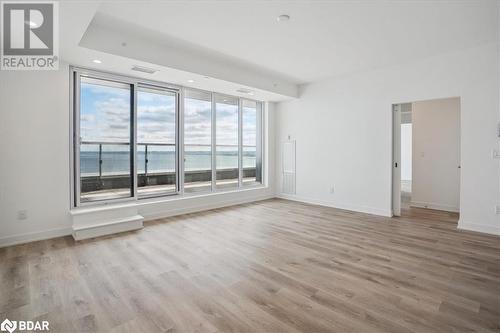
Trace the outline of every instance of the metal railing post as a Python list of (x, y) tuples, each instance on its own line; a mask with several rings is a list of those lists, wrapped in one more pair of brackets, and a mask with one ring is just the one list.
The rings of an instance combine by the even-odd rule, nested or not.
[(102, 157), (102, 144), (99, 144), (99, 179), (101, 179), (102, 175), (102, 162), (103, 164)]
[(147, 186), (148, 184), (148, 164), (149, 160), (148, 159), (148, 146), (149, 145), (145, 144), (145, 181)]

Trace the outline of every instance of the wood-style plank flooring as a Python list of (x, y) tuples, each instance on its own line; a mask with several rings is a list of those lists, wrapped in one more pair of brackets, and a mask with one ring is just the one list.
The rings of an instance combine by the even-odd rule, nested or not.
[(404, 210), (404, 217), (392, 219), (275, 199), (265, 201), (148, 222), (144, 230), (75, 243), (70, 236), (0, 249), (0, 322), (6, 317), (12, 320), (49, 320), (51, 332), (500, 332), (500, 238), (456, 230), (457, 215), (420, 209)]

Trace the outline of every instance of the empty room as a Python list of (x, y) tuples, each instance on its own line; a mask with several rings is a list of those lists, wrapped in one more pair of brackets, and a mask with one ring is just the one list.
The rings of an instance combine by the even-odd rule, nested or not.
[(48, 1), (0, 1), (0, 332), (313, 332), (500, 332), (500, 2), (496, 0), (370, 0), (184, 1), (94, 0)]

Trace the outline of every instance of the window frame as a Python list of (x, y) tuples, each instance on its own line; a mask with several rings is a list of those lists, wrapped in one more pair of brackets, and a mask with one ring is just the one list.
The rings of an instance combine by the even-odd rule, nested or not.
[[(213, 128), (215, 116), (214, 113), (214, 93), (212, 92), (196, 88), (187, 87), (183, 87), (182, 92), (182, 103), (181, 101), (182, 108), (181, 127), (182, 131), (181, 135), (182, 139), (182, 153), (183, 155), (181, 160), (182, 166), (182, 179), (181, 194), (188, 197), (200, 195), (204, 195), (215, 192), (214, 171), (215, 166), (214, 147), (215, 129)], [(206, 101), (210, 103), (210, 128), (211, 126), (210, 135), (210, 139), (211, 159), (210, 163), (211, 169), (211, 178), (210, 187), (208, 190), (200, 191), (186, 192), (184, 187), (185, 175), (185, 157), (184, 155), (186, 150), (184, 136), (185, 138), (185, 101), (187, 97), (187, 91), (197, 92), (198, 93), (210, 95), (210, 101)]]
[[(153, 198), (166, 197), (180, 194), (180, 173), (181, 171), (179, 163), (180, 159), (180, 151), (179, 153), (180, 146), (179, 125), (181, 109), (180, 104), (180, 100), (181, 96), (180, 89), (164, 88), (166, 87), (151, 84), (144, 81), (145, 80), (141, 80), (136, 84), (135, 97), (135, 106), (133, 111), (134, 115), (134, 133), (135, 139), (134, 150), (135, 166), (134, 174), (135, 182), (134, 193), (138, 200), (141, 200)], [(138, 108), (137, 104), (138, 100), (138, 94), (141, 88), (150, 90), (151, 91), (166, 91), (175, 94), (176, 102), (175, 129), (175, 177), (176, 181), (175, 188), (176, 188), (175, 192), (167, 192), (155, 194), (143, 195), (139, 195), (138, 183), (137, 160), (137, 146), (140, 144), (137, 139), (137, 123)]]
[[(242, 180), (241, 176), (242, 172), (242, 154), (241, 150), (242, 148), (241, 144), (242, 134), (242, 98), (223, 93), (212, 92), (212, 111), (213, 115), (212, 120), (212, 145), (214, 150), (213, 155), (213, 175), (212, 192), (222, 192), (240, 189), (242, 188)], [(217, 143), (217, 104), (233, 105), (237, 106), (237, 115), (238, 131), (237, 135), (238, 141), (236, 146), (238, 147), (238, 154), (237, 158), (238, 164), (238, 170), (237, 187), (225, 187), (222, 185), (217, 186), (217, 146), (225, 146), (227, 145)], [(224, 103), (224, 98), (231, 99), (236, 99), (236, 103)], [(222, 103), (216, 99), (223, 99)]]
[[(241, 181), (240, 188), (251, 188), (260, 186), (264, 184), (264, 138), (265, 140), (264, 131), (264, 102), (242, 97), (240, 100), (240, 134), (241, 134), (240, 138), (241, 158), (240, 162), (241, 166), (241, 175), (240, 179)], [(244, 129), (243, 114), (244, 104), (243, 106), (244, 101), (255, 102), (256, 122), (256, 140), (255, 144), (256, 158), (255, 165), (256, 163), (256, 181), (252, 184), (245, 184), (243, 174), (244, 163), (243, 157), (245, 145), (243, 141)], [(257, 173), (260, 173), (260, 183), (258, 180)]]
[[(264, 162), (266, 147), (265, 134), (266, 130), (265, 123), (266, 106), (265, 102), (248, 98), (167, 83), (130, 76), (117, 74), (74, 66), (70, 66), (69, 74), (70, 78), (70, 209), (134, 202), (145, 202), (149, 199), (157, 200), (162, 198), (166, 200), (172, 197), (186, 198), (246, 190), (254, 188), (265, 187), (267, 178), (265, 174)], [(131, 196), (124, 198), (116, 198), (85, 202), (80, 201), (80, 129), (80, 97), (81, 90), (80, 83), (82, 77), (85, 77), (130, 85), (131, 93), (131, 122), (130, 127), (131, 133), (130, 140), (132, 157), (131, 158)], [(169, 91), (176, 93), (176, 145), (176, 160), (175, 164), (176, 170), (176, 192), (162, 193), (155, 195), (139, 196), (138, 189), (137, 156), (137, 95), (140, 87)], [(191, 90), (211, 94), (211, 167), (212, 174), (211, 187), (206, 191), (184, 193), (184, 114), (185, 90)], [(234, 188), (216, 188), (216, 95), (222, 95), (238, 99), (238, 186)], [(252, 186), (243, 185), (243, 142), (242, 138), (243, 132), (242, 126), (243, 120), (242, 111), (243, 100), (253, 101), (260, 105), (260, 132), (256, 134), (258, 138), (256, 145), (260, 143), (260, 167), (257, 162), (256, 168), (261, 170), (261, 182)]]
[[(72, 201), (73, 207), (80, 207), (104, 204), (126, 202), (134, 200), (136, 196), (137, 181), (136, 172), (136, 163), (135, 159), (136, 153), (136, 117), (135, 113), (136, 105), (136, 96), (137, 86), (131, 81), (118, 76), (91, 71), (78, 71), (72, 68), (70, 71), (72, 80), (72, 113), (73, 117), (72, 122), (72, 140), (71, 144), (73, 159), (72, 168), (73, 180)], [(80, 156), (81, 137), (80, 135), (81, 77), (98, 80), (102, 80), (108, 82), (110, 87), (115, 83), (118, 85), (130, 85), (130, 141), (129, 139), (131, 156), (130, 161), (131, 184), (130, 188), (131, 196), (124, 198), (117, 198), (107, 199), (85, 202), (81, 202), (81, 179)]]

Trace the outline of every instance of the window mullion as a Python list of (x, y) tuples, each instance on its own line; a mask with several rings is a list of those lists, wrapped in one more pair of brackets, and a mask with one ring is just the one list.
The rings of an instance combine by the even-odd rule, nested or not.
[(211, 154), (212, 162), (211, 160), (212, 168), (212, 174), (211, 181), (212, 191), (213, 193), (216, 189), (216, 109), (215, 96), (213, 92), (211, 94)]
[(257, 102), (256, 107), (256, 181), (259, 183), (264, 184), (264, 124), (264, 104), (260, 102)]
[(75, 203), (76, 207), (80, 206), (81, 201), (80, 198), (81, 190), (80, 149), (80, 141), (81, 143), (80, 134), (80, 82), (81, 78), (79, 73), (75, 71), (74, 81), (74, 109), (74, 122), (73, 126), (74, 130), (73, 144), (74, 148), (74, 184), (75, 190), (74, 194), (75, 198)]
[(178, 183), (177, 187), (180, 195), (184, 195), (184, 175), (185, 171), (184, 132), (184, 89), (181, 89), (180, 93), (177, 94), (178, 101), (177, 104), (177, 124), (176, 128), (177, 152), (177, 164), (178, 168), (177, 173), (177, 179)]
[(242, 142), (243, 136), (243, 116), (242, 118), (243, 112), (243, 101), (240, 97), (238, 100), (238, 187), (242, 187), (243, 183), (243, 146)]
[(132, 133), (131, 137), (132, 153), (132, 166), (133, 166), (132, 170), (133, 174), (131, 178), (133, 182), (133, 187), (132, 189), (133, 193), (132, 197), (138, 200), (138, 183), (137, 160), (137, 104), (138, 84), (134, 83), (132, 86), (133, 91), (132, 98), (132, 110), (131, 125)]

